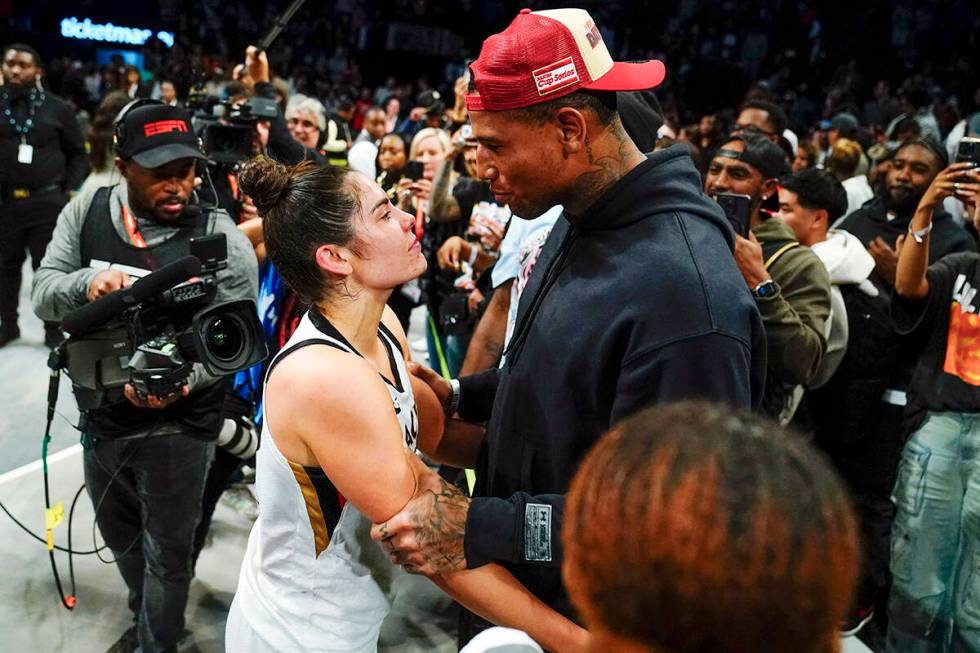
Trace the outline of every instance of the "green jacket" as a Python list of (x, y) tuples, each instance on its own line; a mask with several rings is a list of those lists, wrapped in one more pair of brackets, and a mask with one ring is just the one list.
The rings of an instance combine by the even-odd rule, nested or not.
[(763, 248), (769, 274), (781, 290), (773, 296), (756, 300), (766, 332), (769, 377), (787, 386), (806, 385), (818, 372), (827, 347), (826, 322), (830, 317), (831, 297), (830, 278), (823, 263), (809, 248), (798, 244), (791, 229), (777, 217), (771, 217), (751, 229)]

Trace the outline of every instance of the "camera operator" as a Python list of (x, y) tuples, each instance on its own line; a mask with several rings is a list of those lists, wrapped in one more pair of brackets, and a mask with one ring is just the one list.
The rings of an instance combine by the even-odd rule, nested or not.
[[(167, 396), (139, 395), (129, 383), (122, 392), (109, 391), (102, 406), (83, 412), (81, 423), (86, 486), (96, 509), (96, 519), (129, 590), (129, 605), (138, 623), (125, 632), (112, 650), (173, 651), (184, 624), (184, 610), (191, 578), (192, 538), (200, 516), (204, 481), (213, 456), (213, 442), (221, 426), (225, 386), (196, 363), (185, 387)], [(32, 298), (35, 311), (42, 319), (59, 320), (82, 305), (129, 285), (133, 276), (139, 276), (187, 255), (191, 238), (222, 232), (228, 245), (227, 268), (217, 272), (218, 287), (215, 302), (256, 297), (257, 268), (250, 243), (223, 211), (198, 205), (194, 190), (196, 163), (205, 159), (186, 111), (151, 100), (140, 100), (125, 107), (116, 120), (116, 161), (124, 183), (78, 196), (62, 211), (47, 252), (34, 279)]]

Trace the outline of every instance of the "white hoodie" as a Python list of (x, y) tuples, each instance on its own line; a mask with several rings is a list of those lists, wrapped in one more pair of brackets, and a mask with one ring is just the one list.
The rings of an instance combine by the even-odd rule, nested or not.
[(831, 318), (826, 321), (828, 346), (820, 369), (808, 387), (818, 388), (827, 382), (836, 370), (845, 354), (848, 340), (848, 320), (843, 297), (838, 286), (845, 285), (857, 285), (860, 290), (873, 297), (878, 296), (878, 291), (868, 278), (875, 265), (874, 260), (856, 236), (846, 231), (832, 229), (828, 231), (826, 240), (812, 245), (811, 249), (825, 265), (831, 280)]

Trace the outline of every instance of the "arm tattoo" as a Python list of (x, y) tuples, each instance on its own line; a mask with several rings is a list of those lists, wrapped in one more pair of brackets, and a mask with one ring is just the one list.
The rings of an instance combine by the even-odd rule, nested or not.
[(438, 171), (434, 180), (430, 196), (430, 217), (436, 220), (443, 218), (446, 214), (450, 212), (454, 204), (456, 204), (455, 200), (450, 193), (449, 183), (451, 178), (452, 168), (452, 160), (447, 159), (441, 166)]
[(465, 569), (464, 532), (470, 500), (456, 488), (439, 477), (440, 491), (425, 490), (413, 507), (411, 518), (415, 529), (420, 551), (428, 563), (440, 573), (446, 573)]

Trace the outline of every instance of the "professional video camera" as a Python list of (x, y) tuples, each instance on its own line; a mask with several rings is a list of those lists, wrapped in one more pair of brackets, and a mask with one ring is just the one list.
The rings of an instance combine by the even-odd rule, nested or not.
[(268, 355), (254, 300), (237, 300), (209, 306), (216, 294), (218, 282), (215, 273), (226, 266), (227, 248), (224, 233), (191, 239), (191, 254), (138, 280), (130, 287), (116, 291), (78, 309), (65, 319), (62, 326), (71, 335), (63, 346), (64, 358), (62, 364), (73, 383), (80, 410), (90, 410), (122, 399), (122, 386), (130, 382), (139, 394), (163, 397), (179, 392), (187, 382), (194, 362), (201, 362), (211, 375), (221, 376), (247, 369)]
[(202, 140), (204, 149), (210, 159), (218, 163), (233, 165), (252, 157), (252, 147), (255, 124), (261, 120), (270, 120), (276, 117), (278, 108), (274, 100), (257, 97), (253, 97), (241, 102), (220, 102), (215, 96), (209, 96), (203, 83), (199, 83), (190, 89), (187, 105), (193, 112), (192, 123), (195, 132)]

